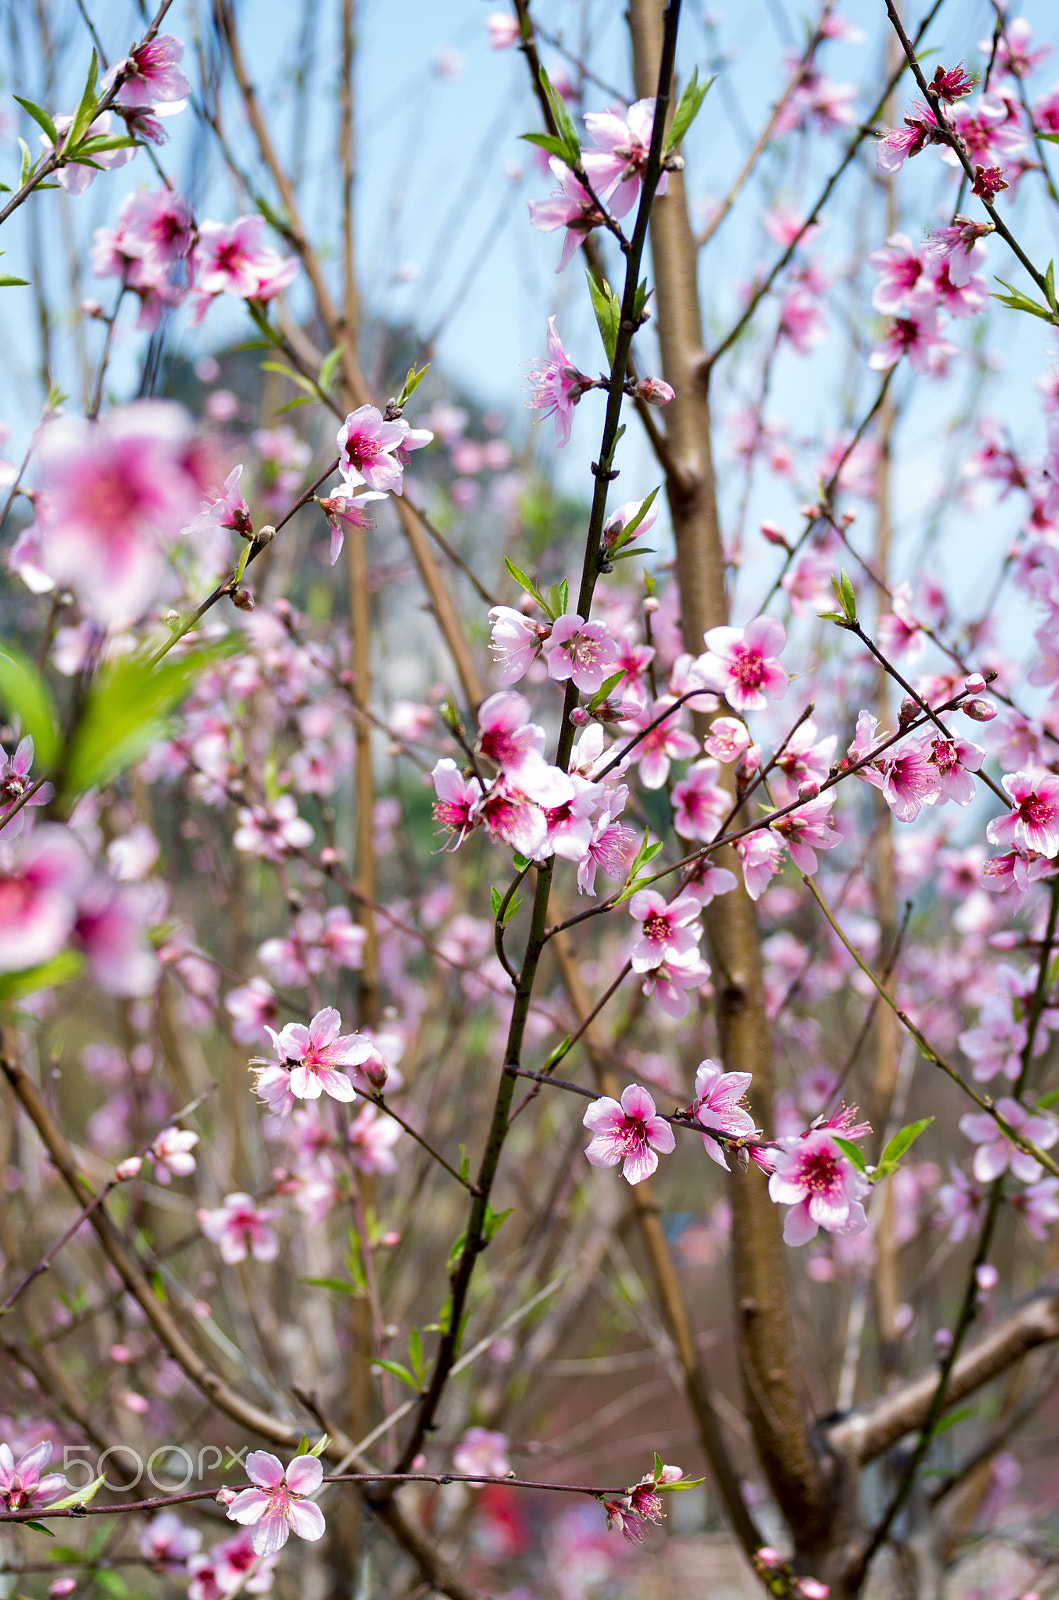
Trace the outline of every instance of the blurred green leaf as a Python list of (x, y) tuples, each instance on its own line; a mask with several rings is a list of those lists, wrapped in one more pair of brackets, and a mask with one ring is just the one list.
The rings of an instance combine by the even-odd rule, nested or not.
[(0, 645), (0, 701), (6, 712), (17, 714), (24, 734), (33, 737), (35, 761), (43, 769), (51, 767), (59, 752), (58, 719), (50, 693), (37, 669), (26, 657), (10, 646)]

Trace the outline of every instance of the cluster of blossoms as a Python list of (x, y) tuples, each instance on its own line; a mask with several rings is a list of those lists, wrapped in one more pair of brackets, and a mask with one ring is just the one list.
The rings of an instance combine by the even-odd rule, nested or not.
[(892, 318), (887, 331), (868, 359), (870, 367), (886, 371), (904, 356), (915, 373), (943, 377), (956, 347), (943, 337), (944, 313), (959, 320), (984, 311), (989, 293), (986, 281), (974, 269), (985, 264), (984, 238), (994, 230), (991, 223), (978, 224), (959, 216), (953, 225), (934, 233), (919, 251), (904, 234), (892, 234), (884, 248), (869, 253), (867, 260), (879, 277), (871, 300), (876, 309)]

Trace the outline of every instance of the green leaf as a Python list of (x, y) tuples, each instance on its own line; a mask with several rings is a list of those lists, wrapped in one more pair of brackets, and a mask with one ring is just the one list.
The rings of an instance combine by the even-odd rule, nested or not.
[(546, 1057), (541, 1070), (546, 1073), (550, 1068), (565, 1056), (571, 1046), (572, 1035), (568, 1034)]
[(84, 137), (94, 118), (98, 97), (96, 82), (97, 74), (97, 57), (93, 49), (84, 91), (72, 122), (66, 134), (63, 149), (64, 156), (72, 155), (76, 147)]
[(343, 346), (337, 345), (329, 351), (320, 368), (317, 379), (317, 383), (321, 391), (327, 393), (331, 387), (342, 353)]
[(609, 284), (604, 278), (602, 285), (598, 284), (590, 271), (586, 268), (586, 275), (595, 316), (608, 361), (613, 366), (621, 317), (620, 303)]
[(23, 139), (19, 136), (18, 141), (22, 156), (19, 184), (20, 188), (24, 186), (28, 178), (34, 162), (29, 147)]
[(413, 1327), (410, 1332), (409, 1339), (409, 1353), (411, 1364), (416, 1376), (417, 1382), (421, 1380), (424, 1366), (421, 1336), (417, 1327)]
[(414, 367), (409, 369), (400, 394), (397, 400), (397, 408), (403, 408), (423, 380), (429, 370), (429, 363), (417, 371)]
[(355, 1291), (354, 1287), (347, 1281), (332, 1277), (301, 1277), (297, 1280), (302, 1284), (324, 1288), (330, 1291), (347, 1295), (353, 1295)]
[(116, 1600), (125, 1600), (131, 1592), (128, 1585), (122, 1575), (111, 1569), (103, 1567), (93, 1569), (92, 1577), (97, 1586)]
[(625, 671), (621, 670), (606, 679), (598, 691), (594, 694), (589, 702), (587, 710), (591, 713), (597, 710), (615, 689), (625, 676)]
[(819, 620), (829, 620), (839, 624), (845, 624), (846, 619), (843, 613), (837, 612), (826, 612), (817, 614)]
[(277, 362), (265, 361), (260, 364), (261, 370), (282, 375), (288, 380), (301, 388), (315, 400), (319, 397), (316, 383), (284, 364)]
[(879, 1163), (880, 1170), (884, 1175), (897, 1165), (899, 1160), (932, 1122), (934, 1117), (926, 1117), (906, 1126), (897, 1132), (888, 1142), (882, 1153)]
[(15, 276), (4, 274), (0, 274), (0, 287), (29, 286), (29, 280), (24, 280)]
[(459, 1171), (461, 1179), (466, 1183), (469, 1178), (471, 1160), (465, 1146), (462, 1143), (459, 1148), (460, 1159), (459, 1166)]
[(307, 1435), (303, 1432), (297, 1449), (295, 1452), (295, 1459), (301, 1456), (309, 1454), (309, 1443)]
[(106, 663), (89, 689), (84, 709), (73, 736), (62, 773), (64, 794), (76, 796), (95, 786), (105, 786), (139, 759), (148, 747), (164, 735), (166, 719), (189, 693), (202, 669), (239, 646), (234, 635), (229, 641), (179, 657), (168, 656), (153, 668), (142, 655), (126, 655)]
[(127, 135), (114, 135), (99, 135), (83, 140), (78, 149), (78, 160), (82, 161), (84, 157), (124, 148), (137, 147), (139, 142), (134, 138)]
[(492, 912), (495, 920), (495, 918), (499, 917), (503, 900), (503, 896), (501, 892), (497, 887), (493, 886), (490, 891)]
[(637, 512), (622, 529), (618, 537), (611, 547), (610, 553), (611, 559), (633, 539), (655, 501), (660, 491), (657, 485), (643, 500)]
[(530, 867), (532, 863), (530, 859), (523, 856), (516, 852), (513, 857), (513, 866), (518, 871), (524, 871)]
[(49, 1503), (48, 1510), (53, 1511), (90, 1503), (93, 1498), (105, 1481), (105, 1476), (101, 1475), (60, 1500)]
[(483, 1236), (487, 1243), (493, 1239), (507, 1217), (511, 1215), (514, 1208), (509, 1208), (501, 1213), (495, 1213), (487, 1203), (482, 1230)]
[(1041, 1096), (1037, 1102), (1037, 1109), (1046, 1110), (1059, 1103), (1059, 1088), (1056, 1088)]
[(567, 162), (568, 154), (567, 146), (563, 140), (553, 135), (545, 133), (531, 133), (519, 135), (520, 139), (543, 149), (549, 154)]
[(31, 101), (17, 95), (13, 97), (40, 127), (54, 146), (58, 146), (58, 135), (53, 120), (45, 110)]
[(550, 621), (554, 621), (556, 613), (545, 599), (536, 581), (518, 567), (509, 559), (505, 557), (505, 567), (512, 579), (530, 595), (545, 613)]
[(8, 972), (0, 975), (0, 1003), (9, 1003), (45, 989), (57, 988), (76, 977), (84, 967), (84, 958), (79, 952), (72, 950), (63, 950), (45, 962), (19, 972)]
[(706, 1482), (704, 1477), (691, 1480), (681, 1479), (671, 1483), (656, 1483), (655, 1488), (659, 1494), (680, 1492), (684, 1490), (696, 1488)]
[(857, 608), (855, 592), (846, 572), (843, 568), (839, 577), (831, 576), (832, 587), (842, 610), (844, 620), (852, 624), (857, 622)]
[(419, 1382), (413, 1373), (401, 1363), (383, 1358), (375, 1358), (372, 1362), (372, 1366), (386, 1371), (419, 1393)]
[(1057, 304), (1054, 280), (1054, 263), (1050, 261), (1045, 274), (1045, 290), (1047, 299), (1053, 313), (1059, 313), (1059, 304)]
[(23, 733), (33, 737), (35, 761), (44, 769), (51, 768), (59, 753), (58, 717), (49, 691), (43, 679), (29, 659), (10, 646), (0, 646), (0, 702), (7, 712), (18, 715)]
[(30, 1520), (21, 1524), (21, 1526), (43, 1533), (50, 1537), (55, 1538), (54, 1533), (42, 1523), (34, 1520)]
[(654, 547), (645, 547), (637, 546), (629, 549), (621, 549), (610, 557), (611, 562), (626, 560), (641, 555), (657, 553)]
[(1049, 142), (1059, 144), (1059, 133), (1051, 133), (1039, 132), (1038, 137)]
[(955, 1426), (960, 1422), (976, 1414), (976, 1407), (961, 1407), (948, 1412), (936, 1422), (931, 1430), (931, 1438), (934, 1438)]
[(320, 1457), (330, 1441), (329, 1437), (326, 1433), (321, 1435), (320, 1439), (312, 1447), (308, 1452), (309, 1456)]
[(867, 1165), (865, 1157), (856, 1143), (834, 1135), (834, 1141), (857, 1170), (863, 1174), (867, 1172)]
[(707, 94), (712, 85), (717, 79), (715, 74), (699, 85), (696, 68), (680, 98), (663, 151), (667, 156), (678, 148), (690, 126), (697, 116)]
[(516, 894), (508, 905), (504, 913), (502, 925), (505, 929), (518, 913), (524, 902), (523, 896)]
[(551, 107), (557, 131), (565, 146), (564, 159), (570, 164), (580, 161), (580, 144), (576, 128), (567, 110), (562, 97), (553, 87), (542, 66), (539, 70), (539, 77)]
[(1007, 307), (1033, 315), (1051, 323), (1055, 320), (1055, 316), (1049, 307), (1041, 305), (1015, 289), (1003, 279), (996, 278), (1009, 292), (1008, 297), (993, 293), (991, 296)]

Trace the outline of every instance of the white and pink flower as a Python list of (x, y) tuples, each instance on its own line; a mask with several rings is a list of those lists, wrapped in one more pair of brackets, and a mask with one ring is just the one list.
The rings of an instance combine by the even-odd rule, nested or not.
[(239, 1492), (228, 1506), (226, 1514), (230, 1520), (253, 1527), (252, 1544), (256, 1555), (273, 1556), (286, 1542), (291, 1532), (308, 1541), (319, 1540), (325, 1531), (324, 1517), (318, 1506), (308, 1498), (319, 1490), (323, 1479), (321, 1462), (310, 1454), (298, 1456), (284, 1469), (279, 1459), (268, 1451), (253, 1451), (246, 1457), (246, 1470), (252, 1486)]
[(778, 658), (786, 642), (785, 628), (777, 619), (761, 615), (743, 629), (725, 626), (709, 629), (704, 636), (708, 654), (699, 658), (705, 679), (718, 692), (724, 695), (732, 709), (738, 712), (763, 709), (768, 701), (781, 698), (787, 690), (788, 675)]
[(867, 1219), (862, 1202), (872, 1187), (836, 1143), (833, 1135), (826, 1127), (808, 1131), (800, 1137), (781, 1141), (781, 1149), (775, 1154), (775, 1169), (769, 1181), (769, 1197), (776, 1203), (790, 1207), (784, 1221), (784, 1241), (791, 1246), (802, 1246), (816, 1235), (820, 1227), (831, 1233), (842, 1235), (859, 1233), (867, 1227)]
[(641, 1085), (630, 1085), (622, 1093), (620, 1103), (609, 1097), (600, 1097), (586, 1111), (582, 1122), (594, 1135), (585, 1153), (591, 1165), (602, 1168), (622, 1165), (622, 1174), (630, 1184), (636, 1184), (653, 1174), (658, 1164), (658, 1152), (671, 1153), (675, 1147), (675, 1135), (669, 1123), (657, 1115), (654, 1099)]

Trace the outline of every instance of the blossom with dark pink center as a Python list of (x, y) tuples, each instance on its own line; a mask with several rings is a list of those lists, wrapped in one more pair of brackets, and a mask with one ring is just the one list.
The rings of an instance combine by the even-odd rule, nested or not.
[(938, 64), (930, 87), (937, 98), (950, 105), (972, 92), (978, 80), (978, 75), (965, 73), (962, 61), (954, 68), (947, 69)]
[(196, 1217), (205, 1236), (219, 1246), (221, 1257), (228, 1264), (236, 1264), (246, 1259), (249, 1252), (257, 1261), (268, 1262), (275, 1260), (279, 1250), (279, 1239), (269, 1224), (279, 1214), (272, 1208), (259, 1208), (250, 1195), (238, 1191), (227, 1196), (218, 1210), (199, 1209)]
[(1009, 184), (1004, 177), (1002, 167), (995, 165), (987, 168), (978, 163), (975, 168), (975, 175), (971, 193), (991, 203), (999, 193), (1008, 188)]
[(120, 73), (125, 73), (115, 98), (116, 105), (135, 108), (185, 101), (190, 89), (188, 79), (178, 64), (183, 58), (184, 48), (183, 42), (171, 35), (161, 34), (135, 47), (130, 55), (112, 66), (102, 80), (101, 88), (104, 92), (109, 89)]
[(868, 253), (866, 262), (880, 276), (872, 295), (872, 305), (885, 315), (894, 315), (904, 308), (910, 295), (922, 278), (924, 265), (910, 239), (905, 235), (899, 233), (889, 236), (884, 247)]
[[(584, 169), (597, 196), (606, 201), (613, 216), (623, 218), (636, 203), (649, 152), (655, 113), (655, 99), (650, 98), (635, 102), (623, 116), (618, 112), (586, 113), (584, 122), (595, 148), (586, 150), (582, 157)], [(665, 194), (669, 174), (662, 171), (657, 184), (656, 194)]]
[(717, 782), (720, 772), (719, 762), (708, 757), (691, 765), (682, 780), (674, 785), (672, 792), (673, 824), (676, 830), (683, 838), (708, 842), (714, 838), (732, 805), (731, 797)]
[(67, 1487), (65, 1477), (60, 1473), (41, 1474), (41, 1470), (49, 1461), (53, 1449), (51, 1441), (43, 1441), (15, 1461), (10, 1447), (5, 1443), (0, 1443), (0, 1503), (7, 1511), (17, 1511), (47, 1505), (56, 1499)]
[(655, 891), (644, 889), (633, 895), (628, 905), (631, 918), (641, 924), (640, 934), (629, 955), (634, 972), (646, 972), (672, 958), (679, 958), (695, 951), (701, 937), (701, 927), (697, 922), (701, 907), (693, 896), (683, 893), (667, 904), (663, 896)]
[(433, 816), (436, 821), (453, 832), (452, 848), (457, 848), (477, 823), (476, 810), (482, 791), (477, 780), (464, 778), (452, 758), (442, 758), (435, 765), (431, 774), (438, 797), (433, 806)]
[(575, 792), (571, 800), (545, 810), (547, 829), (547, 847), (549, 852), (579, 864), (586, 857), (592, 845), (597, 809), (604, 793), (603, 786), (575, 776), (571, 778)]
[(694, 1113), (696, 1119), (706, 1131), (703, 1135), (704, 1146), (711, 1159), (729, 1171), (722, 1144), (712, 1137), (709, 1130), (740, 1138), (754, 1135), (757, 1131), (752, 1115), (741, 1102), (752, 1082), (752, 1074), (743, 1072), (725, 1072), (719, 1063), (707, 1058), (696, 1071)]
[(522, 767), (542, 760), (545, 743), (544, 729), (529, 721), (531, 709), (529, 701), (517, 691), (504, 690), (489, 696), (478, 710), (479, 734), (477, 748), (481, 755), (504, 771), (515, 775)]
[(574, 785), (566, 774), (542, 761), (527, 765), (514, 777), (502, 772), (477, 803), (476, 816), (487, 828), (492, 839), (501, 841), (524, 856), (535, 858), (544, 855), (547, 841), (546, 811), (568, 803), (574, 796)]
[(619, 1102), (609, 1097), (600, 1097), (586, 1111), (582, 1122), (594, 1135), (585, 1153), (591, 1165), (602, 1168), (622, 1165), (622, 1174), (630, 1184), (636, 1184), (653, 1174), (658, 1164), (658, 1152), (671, 1153), (675, 1147), (675, 1135), (669, 1123), (657, 1115), (655, 1102), (645, 1088), (634, 1084), (624, 1089)]
[(1059, 854), (1059, 777), (1040, 769), (1003, 774), (1002, 785), (1014, 802), (1013, 808), (1006, 816), (992, 820), (987, 826), (987, 839), (1001, 848), (1014, 846), (1050, 858)]
[(979, 770), (985, 755), (984, 749), (969, 741), (954, 737), (946, 739), (938, 734), (927, 737), (928, 764), (936, 770), (938, 783), (938, 805), (950, 800), (960, 805), (966, 805), (974, 798), (975, 788), (971, 774)]
[(899, 170), (906, 160), (920, 153), (928, 144), (944, 142), (935, 115), (929, 107), (917, 101), (911, 109), (911, 114), (904, 117), (904, 128), (890, 130), (880, 141), (876, 150), (878, 170), (889, 176)]
[(402, 419), (386, 420), (375, 406), (363, 405), (348, 415), (337, 435), (342, 473), (348, 486), (366, 484), (371, 490), (403, 493), (403, 471), (407, 452), (425, 447), (434, 438), (430, 430), (414, 430)]
[(903, 357), (907, 358), (912, 370), (922, 375), (943, 375), (949, 356), (955, 353), (955, 346), (940, 336), (934, 290), (929, 282), (912, 291), (902, 313), (892, 321), (883, 338), (869, 356), (869, 366), (875, 370), (885, 371), (894, 366)]
[(5, 839), (12, 840), (20, 835), (26, 822), (27, 808), (46, 805), (53, 798), (54, 790), (50, 783), (42, 784), (34, 794), (20, 805), (18, 810), (5, 821), (4, 813), (21, 801), (31, 785), (31, 774), (34, 757), (34, 743), (31, 736), (26, 735), (20, 741), (13, 755), (8, 757), (0, 746), (0, 833)]
[(283, 794), (273, 801), (257, 806), (240, 808), (238, 814), (239, 826), (231, 840), (235, 848), (258, 856), (273, 863), (281, 861), (294, 850), (305, 847), (313, 840), (312, 826), (298, 815), (294, 796)]
[(815, 873), (818, 865), (816, 849), (833, 849), (842, 841), (843, 835), (836, 828), (830, 816), (835, 797), (833, 791), (812, 799), (770, 825), (785, 840), (795, 865), (808, 876)]
[(317, 498), (331, 532), (329, 559), (330, 565), (334, 566), (342, 550), (346, 533), (355, 530), (359, 532), (372, 528), (375, 524), (363, 508), (370, 502), (386, 499), (384, 492), (374, 490), (362, 491), (358, 494), (342, 493), (341, 489), (330, 495)]
[(317, 1492), (323, 1480), (323, 1469), (317, 1457), (308, 1454), (296, 1457), (285, 1470), (276, 1456), (267, 1451), (254, 1451), (247, 1456), (245, 1466), (253, 1487), (241, 1490), (227, 1508), (228, 1519), (253, 1527), (252, 1542), (255, 1553), (262, 1556), (272, 1556), (286, 1543), (291, 1531), (307, 1541), (319, 1540), (325, 1531), (324, 1517), (318, 1506), (307, 1498)]
[(641, 709), (646, 702), (647, 694), (644, 677), (655, 655), (654, 647), (637, 643), (631, 636), (625, 635), (616, 642), (616, 654), (611, 673), (621, 670), (624, 674), (616, 689), (617, 694), (635, 699)]
[(756, 901), (764, 891), (772, 877), (782, 867), (784, 859), (784, 846), (768, 829), (763, 830), (736, 841), (735, 849), (741, 863), (745, 888), (751, 899)]
[(644, 974), (643, 994), (654, 998), (666, 1014), (676, 1020), (681, 1020), (688, 1014), (690, 1007), (690, 992), (701, 990), (711, 978), (711, 968), (694, 949), (681, 956), (671, 955)]
[[(980, 1184), (990, 1183), (1010, 1168), (1013, 1175), (1024, 1183), (1034, 1183), (1042, 1177), (1042, 1169), (1038, 1161), (1028, 1153), (1018, 1148), (990, 1115), (984, 1112), (967, 1114), (960, 1118), (959, 1127), (966, 1137), (977, 1145), (972, 1164), (973, 1175)], [(1015, 1133), (1042, 1150), (1050, 1149), (1059, 1139), (1059, 1125), (1052, 1117), (1032, 1113), (1030, 1109), (1007, 1095), (997, 1101), (996, 1108)]]
[(272, 1098), (267, 1092), (276, 1073), (288, 1073), (290, 1094), (299, 1099), (317, 1099), (323, 1092), (338, 1101), (349, 1102), (356, 1098), (356, 1091), (344, 1068), (359, 1066), (372, 1054), (372, 1042), (357, 1033), (340, 1037), (341, 1015), (334, 1007), (326, 1007), (315, 1015), (309, 1025), (289, 1024), (278, 1033), (267, 1027), (277, 1059), (254, 1058), (250, 1063), (257, 1073), (256, 1090), (264, 1098)]
[(958, 214), (952, 225), (935, 230), (927, 236), (925, 251), (929, 259), (947, 264), (949, 284), (959, 287), (970, 282), (976, 266), (985, 265), (986, 250), (984, 240), (994, 229), (992, 222), (978, 223)]
[(760, 615), (743, 629), (725, 626), (709, 629), (704, 636), (708, 654), (699, 658), (708, 685), (724, 695), (732, 709), (738, 712), (763, 709), (769, 700), (782, 698), (788, 687), (788, 674), (777, 659), (786, 642), (785, 628), (776, 618)]
[(557, 272), (561, 272), (589, 234), (604, 221), (604, 214), (598, 202), (584, 187), (569, 168), (555, 156), (548, 161), (552, 173), (559, 184), (559, 192), (542, 201), (529, 201), (530, 225), (541, 231), (553, 231), (560, 227), (565, 227), (563, 250)]
[(614, 671), (617, 660), (617, 649), (606, 625), (601, 622), (587, 622), (575, 613), (566, 613), (555, 619), (549, 637), (542, 647), (549, 676), (556, 681), (570, 680), (583, 692), (595, 694)]
[(781, 1141), (781, 1149), (775, 1153), (775, 1167), (769, 1182), (769, 1195), (774, 1202), (791, 1207), (784, 1220), (784, 1240), (788, 1245), (799, 1246), (814, 1238), (820, 1227), (831, 1233), (842, 1235), (858, 1233), (868, 1226), (862, 1202), (872, 1186), (842, 1152), (829, 1130), (821, 1128), (809, 1131), (800, 1137)]
[(577, 874), (578, 892), (591, 894), (594, 890), (596, 869), (602, 870), (606, 876), (617, 879), (625, 878), (636, 854), (637, 843), (634, 831), (616, 820), (624, 807), (628, 791), (621, 785), (611, 798), (607, 806), (597, 817), (587, 849), (580, 861)]
[(90, 865), (80, 844), (64, 827), (55, 824), (39, 827), (13, 844), (0, 840), (0, 972), (22, 971), (50, 959), (62, 949), (73, 934), (77, 919), (79, 899), (89, 879)]
[(705, 753), (726, 764), (736, 761), (751, 744), (751, 736), (744, 723), (738, 719), (729, 717), (718, 717), (714, 721), (704, 742)]
[(301, 268), (296, 257), (282, 258), (277, 251), (261, 242), (265, 221), (260, 215), (245, 215), (228, 224), (205, 221), (200, 224), (194, 249), (190, 257), (189, 275), (196, 303), (193, 323), (200, 322), (213, 299), (222, 293), (237, 298), (256, 300), (269, 299), (290, 283)]
[(676, 705), (672, 696), (661, 696), (629, 721), (634, 729), (647, 731), (634, 742), (631, 738), (620, 748), (639, 768), (641, 782), (648, 790), (661, 789), (669, 774), (671, 761), (686, 759), (698, 754), (698, 745), (693, 736), (680, 727), (685, 708)]
[(138, 1535), (139, 1551), (155, 1572), (162, 1574), (185, 1572), (190, 1557), (198, 1552), (203, 1537), (199, 1530), (186, 1527), (174, 1512), (165, 1511), (158, 1514)]
[(402, 1134), (401, 1126), (374, 1105), (364, 1105), (350, 1125), (348, 1132), (348, 1143), (353, 1163), (357, 1170), (365, 1172), (392, 1173), (397, 1170), (397, 1161), (392, 1148)]
[(562, 447), (569, 442), (573, 411), (583, 394), (593, 385), (569, 360), (555, 328), (555, 320), (553, 316), (548, 323), (547, 345), (548, 359), (533, 361), (526, 370), (531, 382), (530, 398), (527, 403), (528, 408), (541, 411), (544, 417), (554, 416), (557, 446)]
[(488, 613), (491, 625), (491, 649), (501, 683), (510, 684), (522, 678), (540, 655), (544, 640), (548, 637), (549, 629), (547, 625), (537, 622), (510, 607), (496, 605)]

